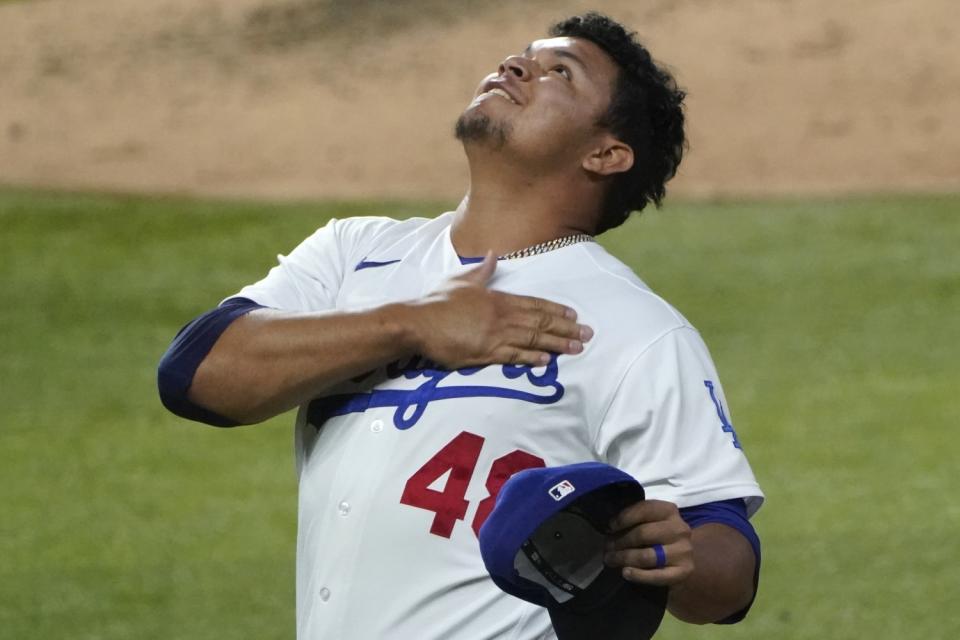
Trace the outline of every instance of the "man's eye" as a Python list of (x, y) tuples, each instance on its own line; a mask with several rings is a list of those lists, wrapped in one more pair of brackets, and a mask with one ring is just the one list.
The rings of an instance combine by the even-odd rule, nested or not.
[(560, 75), (569, 80), (571, 79), (571, 75), (570, 70), (566, 67), (562, 65), (557, 65), (550, 70), (556, 72)]

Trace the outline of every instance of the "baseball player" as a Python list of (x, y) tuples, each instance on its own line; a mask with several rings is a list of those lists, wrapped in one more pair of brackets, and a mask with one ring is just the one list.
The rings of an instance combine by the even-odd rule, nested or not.
[(759, 540), (748, 519), (764, 500), (733, 427), (717, 372), (698, 333), (685, 318), (593, 240), (651, 202), (659, 204), (684, 150), (682, 93), (631, 34), (606, 16), (591, 13), (564, 20), (485, 77), (455, 127), (470, 167), (469, 191), (456, 210), (434, 217), (397, 220), (373, 217), (332, 220), (288, 254), (264, 277), (183, 328), (159, 365), (160, 396), (178, 415), (220, 426), (256, 423), (296, 406), (296, 463), (299, 476), (299, 523), (297, 547), (297, 634), (301, 640), (387, 638), (417, 640), (539, 639), (554, 637), (546, 610), (503, 593), (490, 580), (479, 554), (477, 536), (503, 483), (518, 470), (596, 460), (621, 468), (642, 482), (648, 499), (628, 507), (616, 517), (605, 561), (633, 582), (669, 586), (668, 611), (682, 620), (697, 623), (738, 621), (753, 601), (759, 573)]

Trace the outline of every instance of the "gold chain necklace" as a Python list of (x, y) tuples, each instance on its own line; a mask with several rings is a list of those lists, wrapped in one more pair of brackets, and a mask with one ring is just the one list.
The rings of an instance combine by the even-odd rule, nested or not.
[(500, 256), (498, 260), (506, 260), (527, 257), (540, 254), (564, 247), (573, 244), (581, 242), (596, 242), (595, 238), (589, 234), (579, 233), (541, 243)]

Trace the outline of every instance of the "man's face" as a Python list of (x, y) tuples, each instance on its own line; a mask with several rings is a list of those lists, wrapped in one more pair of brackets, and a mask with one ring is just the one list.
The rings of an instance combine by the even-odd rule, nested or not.
[(508, 57), (495, 73), (486, 76), (480, 84), (474, 98), (457, 122), (457, 137), (466, 144), (479, 143), (510, 152), (521, 159), (539, 164), (566, 164), (577, 162), (599, 133), (595, 123), (608, 108), (618, 72), (616, 64), (601, 48), (589, 41), (577, 38), (557, 37), (533, 42), (521, 54)]

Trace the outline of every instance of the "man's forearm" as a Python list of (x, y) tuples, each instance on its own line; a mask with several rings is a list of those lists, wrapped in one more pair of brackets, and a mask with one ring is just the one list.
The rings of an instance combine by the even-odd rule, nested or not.
[(307, 401), (328, 387), (414, 352), (416, 347), (399, 305), (387, 305), (369, 311), (320, 314), (291, 313), (267, 309), (256, 310), (234, 321), (223, 333), (197, 370), (189, 391), (190, 400), (212, 411), (242, 423), (255, 423), (276, 415)]
[(734, 529), (723, 524), (711, 523), (692, 530), (692, 542), (695, 568), (692, 574), (680, 584), (671, 587), (667, 609), (677, 618), (689, 623), (704, 624), (720, 621), (740, 611), (750, 603), (754, 592), (754, 572), (756, 559), (750, 544), (743, 535)]
[(241, 423), (259, 422), (308, 401), (333, 385), (405, 356), (419, 354), (448, 369), (503, 363), (508, 364), (546, 365), (551, 353), (578, 354), (593, 334), (591, 327), (577, 323), (575, 310), (544, 299), (495, 291), (486, 287), (498, 263), (490, 252), (479, 266), (451, 279), (436, 291), (422, 298), (361, 312), (293, 313), (260, 308), (232, 322), (218, 338), (189, 380), (188, 401), (222, 417)]

